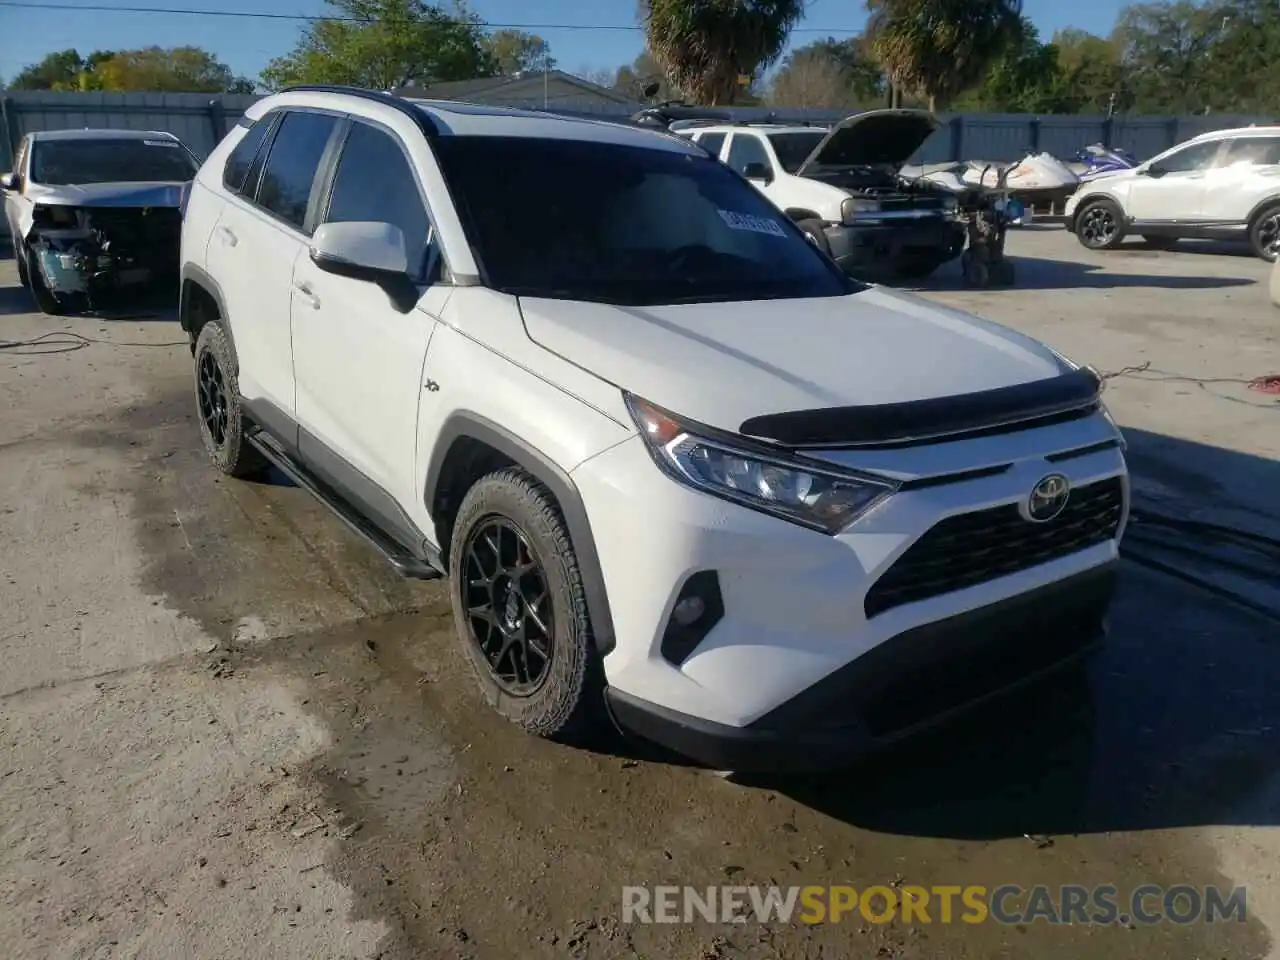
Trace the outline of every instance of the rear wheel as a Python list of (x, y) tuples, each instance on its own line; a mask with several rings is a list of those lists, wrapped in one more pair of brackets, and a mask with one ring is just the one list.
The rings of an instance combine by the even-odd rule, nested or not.
[(246, 424), (238, 388), (237, 365), (225, 332), (217, 321), (204, 324), (196, 343), (194, 356), (198, 414), (203, 443), (212, 461), (222, 473), (239, 478), (253, 476), (266, 468), (266, 461), (259, 452), (248, 443), (245, 434)]
[(567, 528), (555, 499), (541, 483), (524, 471), (508, 467), (481, 478), (465, 495), (454, 524), (449, 560), (452, 602), (457, 635), (487, 701), (497, 712), (532, 735), (563, 740), (578, 740), (589, 734), (603, 716), (603, 670), (595, 650), (582, 579)]
[(1254, 217), (1250, 224), (1249, 237), (1252, 248), (1257, 256), (1269, 262), (1275, 261), (1280, 250), (1280, 203), (1275, 203), (1261, 209)]
[(1122, 214), (1119, 208), (1113, 201), (1106, 199), (1097, 199), (1086, 203), (1078, 213), (1076, 219), (1076, 235), (1082, 245), (1089, 249), (1098, 250), (1111, 249), (1119, 245), (1124, 237)]

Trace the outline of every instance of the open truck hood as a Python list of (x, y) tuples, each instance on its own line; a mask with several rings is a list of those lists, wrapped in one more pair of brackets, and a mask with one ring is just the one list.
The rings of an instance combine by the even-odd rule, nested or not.
[(891, 165), (896, 169), (902, 167), (907, 161), (941, 125), (931, 113), (921, 110), (899, 109), (884, 109), (865, 112), (849, 117), (835, 125), (815, 148), (796, 172), (802, 177), (817, 167), (877, 166)]
[(114, 182), (77, 185), (48, 185), (29, 183), (26, 197), (35, 204), (67, 206), (114, 207), (180, 207), (184, 184), (175, 182)]

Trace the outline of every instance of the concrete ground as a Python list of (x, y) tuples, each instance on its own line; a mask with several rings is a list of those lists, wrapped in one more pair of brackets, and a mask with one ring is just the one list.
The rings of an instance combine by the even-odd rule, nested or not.
[[(0, 264), (0, 341), (66, 331), (110, 342), (0, 349), (0, 937), (6, 958), (274, 958), (683, 958), (1030, 957), (1266, 958), (1280, 925), (1280, 698), (1276, 621), (1150, 567), (1154, 560), (1280, 610), (1247, 572), (1265, 561), (1187, 528), (1138, 522), (1109, 645), (1087, 671), (866, 769), (814, 781), (739, 784), (629, 745), (595, 755), (524, 738), (483, 707), (455, 649), (442, 586), (402, 581), (304, 493), (286, 484), (227, 482), (205, 464), (195, 423), (189, 352), (172, 321), (34, 316), (9, 260)], [(1280, 403), (1237, 382), (1278, 370), (1280, 315), (1266, 300), (1264, 263), (1220, 251), (1159, 253), (1134, 246), (1106, 255), (1089, 255), (1059, 229), (1034, 228), (1011, 235), (1020, 283), (1011, 291), (961, 291), (953, 264), (923, 294), (1004, 321), (1110, 373), (1150, 364), (1109, 381), (1109, 405), (1128, 434), (1138, 504), (1166, 515), (1280, 535)], [(685, 884), (1084, 884), (1245, 885), (1248, 922), (1107, 926), (889, 924), (624, 926), (619, 922), (622, 885)]]

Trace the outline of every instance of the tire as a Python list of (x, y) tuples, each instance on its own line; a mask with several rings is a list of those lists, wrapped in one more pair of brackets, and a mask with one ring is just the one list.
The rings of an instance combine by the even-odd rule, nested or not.
[(831, 255), (830, 244), (825, 234), (823, 222), (815, 219), (799, 220), (796, 224), (799, 228), (817, 248), (827, 255)]
[(1147, 245), (1158, 250), (1172, 250), (1177, 246), (1178, 238), (1174, 237), (1158, 235), (1154, 236), (1143, 235), (1142, 238)]
[(205, 323), (197, 339), (194, 354), (196, 397), (196, 410), (205, 449), (219, 472), (237, 478), (246, 478), (260, 473), (268, 466), (262, 455), (247, 442), (245, 435), (246, 422), (238, 389), (238, 367), (225, 332), (217, 321)]
[(1102, 250), (1113, 249), (1124, 240), (1123, 214), (1118, 205), (1108, 199), (1102, 198), (1086, 202), (1076, 214), (1075, 232), (1080, 244), (1091, 250)]
[[(453, 527), (449, 566), (455, 632), (487, 702), (501, 715), (533, 736), (570, 742), (579, 741), (606, 728), (603, 670), (596, 653), (580, 570), (561, 511), (547, 488), (523, 470), (508, 467), (481, 478), (465, 495)], [(521, 563), (530, 565), (522, 575), (510, 576)], [(522, 647), (518, 636), (529, 638)]]
[(1274, 262), (1280, 249), (1280, 202), (1266, 205), (1253, 216), (1249, 228), (1249, 241), (1256, 256), (1268, 262)]

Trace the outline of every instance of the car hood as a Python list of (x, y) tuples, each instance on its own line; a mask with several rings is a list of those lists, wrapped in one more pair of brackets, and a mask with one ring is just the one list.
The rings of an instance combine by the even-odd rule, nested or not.
[(535, 343), (615, 385), (682, 416), (724, 430), (737, 431), (751, 418), (792, 411), (883, 405), (975, 393), (1057, 377), (1068, 369), (1058, 355), (1039, 342), (1003, 327), (920, 298), (878, 287), (842, 297), (634, 307), (520, 297), (526, 329)]
[(796, 173), (802, 176), (818, 166), (874, 166), (889, 165), (900, 168), (940, 126), (939, 120), (927, 111), (903, 109), (885, 109), (866, 112), (849, 117), (834, 126), (806, 159)]
[(181, 203), (181, 197), (184, 184), (175, 182), (115, 182), (78, 185), (46, 185), (30, 183), (26, 192), (27, 198), (34, 203), (52, 205), (112, 207), (178, 207)]

